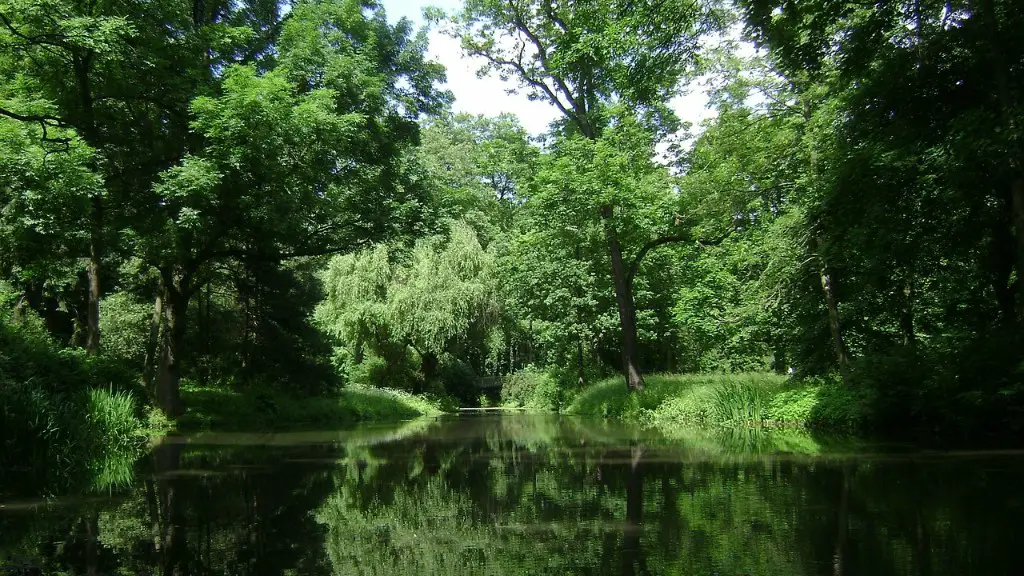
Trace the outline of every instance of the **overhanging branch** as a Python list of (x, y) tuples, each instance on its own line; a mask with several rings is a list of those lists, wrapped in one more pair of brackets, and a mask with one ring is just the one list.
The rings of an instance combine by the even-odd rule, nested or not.
[[(631, 263), (627, 275), (627, 282), (631, 284), (644, 258), (653, 250), (664, 245), (675, 243), (688, 242), (692, 237), (688, 234), (677, 234), (675, 235), (666, 235), (650, 241), (643, 246)], [(700, 247), (716, 246), (719, 245), (732, 234), (733, 230), (731, 229), (721, 236), (713, 239), (698, 239), (695, 243)]]
[(4, 108), (0, 108), (0, 116), (7, 117), (21, 122), (38, 123), (41, 128), (43, 133), (41, 138), (43, 142), (61, 144), (66, 146), (70, 144), (71, 139), (66, 137), (52, 138), (48, 135), (47, 128), (64, 128), (68, 127), (68, 123), (61, 118), (47, 115), (24, 114), (20, 114)]

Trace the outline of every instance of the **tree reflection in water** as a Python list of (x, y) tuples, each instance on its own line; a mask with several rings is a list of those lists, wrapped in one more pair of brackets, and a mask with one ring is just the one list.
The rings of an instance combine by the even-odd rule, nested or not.
[(135, 483), (116, 494), (70, 496), (47, 506), (8, 505), (0, 514), (0, 573), (146, 574), (624, 574), (944, 575), (1012, 573), (1012, 554), (1024, 541), (1016, 522), (1024, 506), (1016, 488), (1024, 465), (1017, 455), (886, 454), (777, 433), (694, 433), (670, 439), (632, 429), (559, 417), (507, 415), (429, 421), (343, 433), (245, 437), (220, 436), (165, 443), (138, 464)]

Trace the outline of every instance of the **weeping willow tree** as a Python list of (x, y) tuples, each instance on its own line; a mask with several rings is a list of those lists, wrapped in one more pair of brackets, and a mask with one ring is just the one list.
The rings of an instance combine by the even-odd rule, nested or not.
[(362, 365), (366, 351), (383, 360), (394, 371), (412, 355), (419, 360), (420, 379), (411, 380), (415, 392), (422, 392), (422, 383), (436, 381), (442, 357), (447, 356), (481, 371), (488, 345), (496, 339), (488, 337), (492, 330), (500, 329), (503, 308), (496, 285), (493, 254), (482, 246), (474, 230), (463, 221), (453, 221), (446, 234), (429, 237), (418, 241), (411, 250), (403, 251), (400, 246), (381, 245), (359, 253), (334, 257), (322, 275), (327, 296), (316, 312), (317, 321), (337, 340), (344, 360), (354, 365)]

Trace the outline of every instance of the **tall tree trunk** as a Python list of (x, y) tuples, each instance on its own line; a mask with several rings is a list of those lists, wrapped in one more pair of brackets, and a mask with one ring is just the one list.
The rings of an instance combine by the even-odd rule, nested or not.
[(167, 286), (165, 310), (166, 334), (164, 339), (160, 371), (157, 381), (157, 400), (162, 411), (169, 417), (176, 417), (184, 413), (180, 398), (181, 362), (184, 354), (188, 302), (190, 291), (186, 281), (177, 287)]
[(90, 243), (89, 263), (87, 268), (88, 290), (86, 352), (91, 355), (97, 355), (100, 350), (100, 308), (101, 288), (100, 284), (102, 248), (102, 202), (99, 196), (94, 196), (92, 200), (92, 229)]
[(1010, 187), (1010, 218), (1014, 226), (1017, 276), (1016, 296), (1022, 300), (1017, 307), (1017, 314), (1024, 317), (1024, 274), (1024, 166), (1021, 162), (1019, 147), (1015, 145), (1012, 139), (1018, 132), (1014, 112), (1017, 98), (1011, 86), (1010, 79), (1011, 68), (1006, 58), (1006, 43), (999, 25), (1000, 21), (993, 0), (979, 0), (978, 5), (974, 7), (979, 13), (986, 29), (989, 46), (988, 60), (992, 67), (992, 76), (1003, 122), (1004, 133), (1010, 139), (1007, 143), (1010, 148), (1009, 161), (1011, 182)]
[(834, 293), (831, 277), (827, 268), (823, 264), (819, 272), (821, 285), (825, 298), (828, 315), (828, 320), (834, 348), (839, 366), (844, 371), (849, 363), (849, 356), (845, 343), (841, 326), (837, 300)]
[[(994, 293), (1004, 324), (1013, 325), (1017, 319), (1014, 287), (1010, 282), (1015, 266), (1015, 245), (1013, 235), (1013, 224), (1010, 219), (1006, 218), (998, 221), (992, 230), (993, 242), (990, 268), (993, 272), (992, 283)], [(1012, 199), (1005, 197), (1006, 213), (1011, 212)]]
[(210, 375), (210, 361), (212, 346), (211, 336), (212, 334), (211, 309), (211, 285), (209, 281), (205, 284), (205, 295), (201, 289), (199, 295), (199, 304), (200, 308), (199, 321), (199, 330), (204, 343), (201, 362), (199, 365), (199, 380), (203, 386), (209, 385)]
[[(426, 351), (421, 352), (421, 368), (424, 378), (424, 383), (428, 384), (436, 378), (436, 373), (438, 365), (438, 356), (432, 352)], [(423, 390), (417, 381), (414, 393), (421, 393)]]
[(151, 320), (146, 352), (144, 363), (143, 380), (146, 389), (152, 393), (155, 399), (155, 391), (151, 388), (154, 374), (157, 367), (157, 360), (162, 352), (161, 341), (161, 333), (163, 325), (163, 295), (161, 289), (156, 296), (154, 300), (154, 308)]
[(849, 363), (849, 354), (846, 346), (839, 314), (838, 303), (833, 284), (832, 278), (824, 257), (821, 253), (823, 243), (819, 235), (814, 237), (819, 265), (819, 277), (827, 309), (829, 327), (838, 364), (844, 374)]
[(582, 335), (577, 335), (577, 373), (578, 379), (577, 384), (580, 389), (585, 385), (586, 380), (585, 376), (584, 351)]
[[(101, 288), (100, 284), (103, 228), (103, 200), (101, 194), (94, 194), (91, 198), (89, 261), (87, 267), (88, 289), (86, 338), (85, 347), (88, 354), (94, 355), (100, 352), (100, 329), (99, 325)], [(102, 145), (96, 123), (90, 75), (93, 54), (90, 50), (80, 54), (74, 54), (72, 60), (81, 109), (81, 116), (79, 127), (87, 143), (99, 150)]]
[(630, 392), (644, 389), (644, 379), (638, 363), (635, 307), (631, 284), (628, 278), (616, 229), (613, 220), (613, 208), (609, 205), (602, 207), (602, 218), (610, 252), (612, 273), (621, 329), (622, 365), (627, 387)]
[(362, 364), (364, 360), (364, 355), (363, 348), (364, 344), (363, 339), (361, 332), (357, 334), (356, 339), (354, 346), (354, 363), (358, 365)]

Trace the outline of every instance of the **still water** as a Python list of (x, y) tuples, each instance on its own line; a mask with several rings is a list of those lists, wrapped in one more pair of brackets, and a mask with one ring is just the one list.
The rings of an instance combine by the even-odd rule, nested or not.
[(464, 574), (901, 575), (995, 575), (1024, 573), (1017, 558), (1024, 552), (1024, 455), (1006, 452), (946, 453), (818, 440), (792, 433), (744, 431), (694, 432), (671, 438), (620, 425), (557, 416), (466, 415), (338, 432), (261, 435), (209, 434), (169, 439), (138, 463), (132, 480), (115, 489), (42, 501), (29, 499), (0, 501), (0, 574), (440, 574), (451, 576)]

